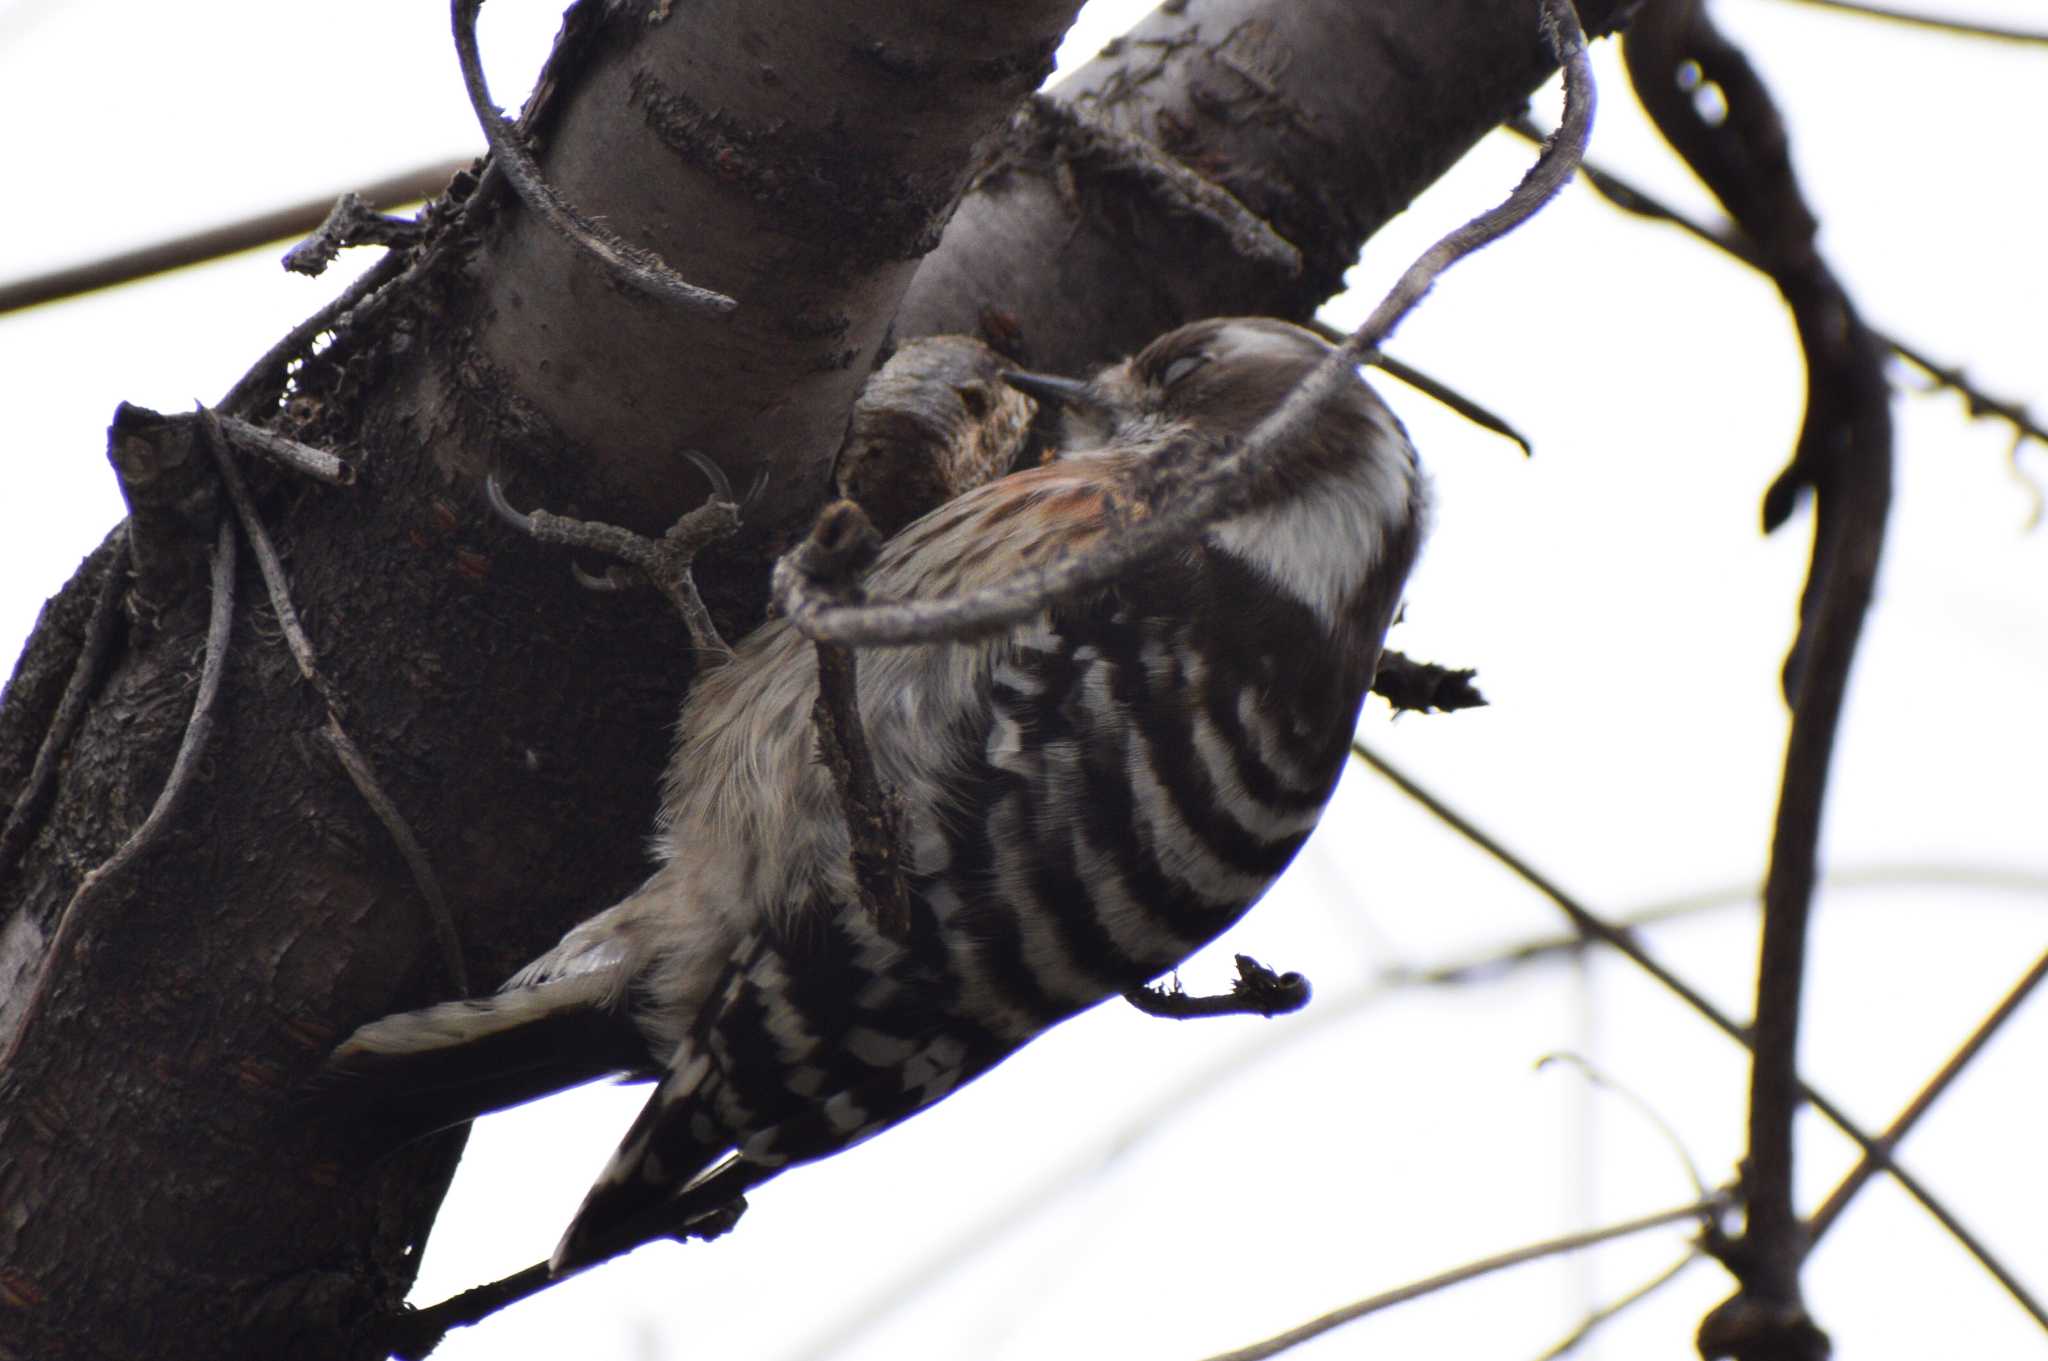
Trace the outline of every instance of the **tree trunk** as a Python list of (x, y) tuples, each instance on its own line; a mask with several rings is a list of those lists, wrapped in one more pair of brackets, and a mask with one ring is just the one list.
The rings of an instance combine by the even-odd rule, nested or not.
[[(696, 0), (656, 20), (585, 4), (572, 11), (525, 121), (547, 174), (582, 210), (740, 305), (729, 319), (705, 320), (622, 288), (524, 209), (493, 170), (438, 205), (403, 274), (358, 309), (253, 419), (348, 459), (360, 476), (338, 489), (242, 461), (339, 715), (417, 840), (450, 907), (470, 976), (484, 988), (637, 882), (674, 714), (693, 669), (681, 625), (652, 594), (592, 597), (574, 588), (561, 555), (523, 540), (488, 515), (477, 488), (495, 470), (516, 501), (658, 532), (707, 489), (680, 451), (701, 450), (744, 488), (765, 475), (740, 542), (715, 551), (699, 577), (729, 638), (759, 619), (767, 562), (824, 498), (851, 402), (889, 335), (973, 331), (1023, 360), (1071, 371), (1130, 349), (1177, 322), (1222, 311), (1304, 316), (1333, 291), (1364, 238), (1521, 101), (1549, 70), (1534, 8), (1475, 0), (1216, 0), (1169, 7), (1064, 85), (1057, 106), (1009, 119), (1040, 79), (1078, 0), (971, 6)], [(333, 1044), (362, 1021), (455, 992), (414, 872), (325, 739), (330, 701), (301, 677), (245, 550), (213, 727), (186, 791), (132, 858), (79, 887), (141, 825), (164, 785), (192, 708), (211, 606), (207, 560), (226, 504), (196, 424), (126, 412), (109, 435), (133, 515), (48, 608), (0, 707), (0, 788), (21, 816), (0, 870), (0, 1357), (370, 1357), (361, 1324), (402, 1298), (460, 1145), (453, 1135), (375, 1158), (358, 1132), (312, 1116), (294, 1095)], [(28, 778), (80, 654), (88, 704), (47, 785)], [(1195, 196), (1132, 136), (1149, 140), (1236, 198)], [(1260, 219), (1298, 252), (1246, 249)], [(1604, 32), (1621, 5), (1594, 3), (1585, 23)]]

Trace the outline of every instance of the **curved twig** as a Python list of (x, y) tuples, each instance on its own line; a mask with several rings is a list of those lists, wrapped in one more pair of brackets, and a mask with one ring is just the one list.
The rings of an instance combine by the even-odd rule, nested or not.
[(1689, 1204), (1591, 1230), (1564, 1235), (1476, 1261), (1340, 1308), (1259, 1343), (1209, 1357), (1206, 1361), (1263, 1361), (1339, 1326), (1380, 1311), (1501, 1270), (1588, 1247), (1690, 1219), (1700, 1219), (1710, 1224), (1728, 1209), (1732, 1198), (1725, 1191)]
[(0, 834), (0, 880), (4, 880), (38, 824), (44, 799), (54, 784), (57, 766), (86, 710), (93, 682), (114, 640), (120, 603), (128, 578), (128, 556), (125, 548), (129, 522), (125, 520), (109, 540), (113, 547), (66, 685), (42, 738), (29, 773), (16, 796)]
[(10, 1066), (17, 1047), (35, 1030), (36, 1020), (83, 927), (85, 914), (81, 909), (92, 894), (137, 857), (155, 840), (194, 778), (199, 756), (210, 738), (232, 630), (238, 541), (234, 519), (222, 516), (211, 556), (211, 605), (203, 662), (191, 712), (168, 777), (144, 820), (113, 853), (83, 877), (59, 915), (32, 993), (15, 1027), (7, 1054), (0, 1055), (0, 1070)]
[(326, 736), (344, 770), (397, 847), (428, 909), (428, 921), (457, 994), (469, 993), (469, 982), (461, 945), (450, 908), (425, 853), (397, 807), (381, 787), (369, 763), (342, 726), (339, 718), (344, 707), (338, 691), (317, 664), (316, 653), (293, 604), (283, 567), (231, 455), (221, 419), (202, 406), (199, 416), (209, 435), (209, 445), (236, 514), (251, 542), (281, 634), (300, 672), (327, 709)]
[[(692, 643), (707, 664), (722, 664), (733, 656), (730, 646), (723, 641), (693, 579), (692, 564), (705, 547), (736, 532), (740, 525), (738, 507), (729, 499), (730, 482), (716, 464), (693, 450), (683, 452), (713, 483), (713, 497), (681, 516), (659, 540), (617, 526), (559, 515), (543, 510), (525, 513), (511, 506), (494, 474), (486, 475), (482, 491), (491, 509), (511, 527), (538, 542), (602, 553), (635, 567), (666, 596), (682, 618)], [(578, 579), (588, 587), (595, 579), (579, 572)], [(615, 583), (598, 589), (615, 589)]]
[[(1580, 931), (1624, 955), (1725, 1034), (1746, 1048), (1755, 1047), (1751, 1032), (1644, 950), (1629, 930), (1618, 928), (1594, 913), (1541, 872), (1366, 745), (1354, 741), (1352, 752), (1403, 792), (1557, 905)], [(1884, 1170), (2009, 1292), (2015, 1301), (2044, 1328), (2048, 1328), (2048, 1311), (1978, 1238), (1873, 1136), (1861, 1129), (1836, 1102), (1802, 1081), (1799, 1094)]]
[[(1661, 132), (1753, 241), (1793, 315), (1807, 369), (1807, 406), (1796, 451), (1763, 500), (1766, 531), (1785, 524), (1802, 494), (1814, 499), (1816, 525), (1799, 629), (1784, 667), (1783, 684), (1792, 713), (1767, 876), (1755, 1009), (1743, 1233), (1720, 1257), (1741, 1282), (1739, 1293), (1712, 1312), (1700, 1328), (1702, 1355), (1825, 1356), (1827, 1340), (1805, 1310), (1799, 1277), (1807, 1240), (1794, 1203), (1794, 1119), (1802, 1098), (1796, 1062), (1820, 826), (1844, 697), (1875, 583), (1891, 496), (1893, 439), (1882, 351), (1816, 246), (1818, 227), (1790, 161), (1787, 133), (1769, 90), (1741, 50), (1719, 32), (1698, 0), (1675, 0), (1647, 10), (1624, 41), (1624, 58), (1639, 99)], [(1726, 114), (1710, 121), (1682, 87), (1687, 72), (1722, 89)]]
[(1583, 32), (1568, 0), (1544, 0), (1544, 28), (1565, 71), (1565, 110), (1561, 125), (1528, 173), (1503, 202), (1443, 237), (1410, 266), (1366, 321), (1324, 359), (1236, 449), (1191, 479), (1178, 501), (1078, 555), (1015, 575), (1009, 582), (942, 601), (905, 600), (843, 606), (793, 590), (777, 600), (805, 636), (859, 646), (898, 645), (963, 637), (997, 631), (1027, 619), (1058, 599), (1107, 584), (1135, 564), (1188, 537), (1227, 512), (1266, 479), (1327, 399), (1428, 293), (1437, 278), (1455, 262), (1519, 226), (1568, 183), (1582, 155), (1593, 112), (1594, 92)]
[(1535, 1361), (1555, 1361), (1568, 1355), (1586, 1341), (1598, 1328), (1674, 1281), (1687, 1270), (1706, 1258), (1702, 1251), (1694, 1248), (1659, 1273), (1605, 1304), (1588, 1312), (1573, 1330), (1538, 1356)]
[(547, 182), (538, 165), (492, 99), (483, 72), (476, 37), (476, 22), (483, 0), (452, 0), (452, 26), (465, 86), (475, 114), (496, 159), (521, 201), (555, 232), (594, 260), (617, 282), (655, 297), (711, 316), (729, 315), (738, 306), (734, 298), (690, 283), (652, 252), (632, 245), (579, 212)]
[[(1587, 162), (1578, 171), (1589, 187), (1612, 206), (1631, 215), (1671, 225), (1751, 268), (1768, 272), (1755, 245), (1732, 223), (1716, 229), (1696, 221), (1606, 167)], [(2048, 429), (2035, 419), (2024, 404), (1990, 395), (1975, 385), (1959, 366), (1946, 365), (1903, 339), (1870, 327), (1870, 334), (1897, 356), (1932, 378), (1934, 387), (1954, 391), (1964, 400), (1966, 415), (1973, 420), (1996, 419), (2012, 428), (2018, 442), (2032, 442), (2048, 448)], [(1546, 136), (1527, 116), (1520, 116), (1502, 126), (1527, 140), (1540, 143)]]
[(1548, 1067), (1563, 1065), (1578, 1073), (1594, 1089), (1608, 1093), (1622, 1100), (1646, 1120), (1675, 1154), (1683, 1167), (1698, 1197), (1703, 1199), (1710, 1193), (1697, 1164), (1674, 1126), (1641, 1094), (1616, 1081), (1583, 1055), (1567, 1051), (1554, 1051), (1539, 1057), (1536, 1066), (1539, 1072)]

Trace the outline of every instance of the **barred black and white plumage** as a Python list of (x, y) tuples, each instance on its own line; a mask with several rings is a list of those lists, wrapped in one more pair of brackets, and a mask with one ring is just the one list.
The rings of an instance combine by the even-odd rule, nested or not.
[[(390, 1017), (361, 1028), (331, 1064), (425, 1123), (446, 1123), (612, 1071), (659, 1078), (654, 1093), (555, 1252), (558, 1273), (626, 1248), (716, 1162), (737, 1156), (737, 1186), (848, 1146), (950, 1093), (1057, 1021), (1163, 974), (1229, 926), (1271, 885), (1315, 825), (1333, 787), (1426, 521), (1426, 487), (1401, 426), (1361, 381), (1327, 403), (1273, 495), (1118, 580), (994, 638), (862, 653), (860, 707), (881, 777), (905, 797), (913, 922), (907, 940), (888, 939), (858, 904), (838, 796), (814, 754), (811, 644), (781, 621), (758, 630), (688, 698), (657, 835), (661, 866), (636, 894), (579, 926), (492, 997)], [(1275, 320), (1223, 318), (1182, 327), (1086, 384), (1020, 379), (1072, 399), (1061, 459), (977, 489), (911, 524), (885, 546), (867, 581), (877, 596), (930, 598), (971, 590), (1090, 544), (1138, 513), (1146, 470), (1213, 460), (1243, 437), (1328, 351), (1314, 335)]]

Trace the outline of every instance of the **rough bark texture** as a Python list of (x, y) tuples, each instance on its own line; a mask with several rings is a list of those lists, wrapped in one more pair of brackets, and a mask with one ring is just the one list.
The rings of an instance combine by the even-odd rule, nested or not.
[[(652, 596), (591, 598), (574, 589), (561, 558), (518, 538), (484, 513), (476, 483), (497, 468), (518, 501), (657, 530), (704, 491), (677, 451), (703, 449), (742, 487), (770, 474), (748, 512), (754, 538), (704, 575), (729, 637), (758, 613), (764, 553), (800, 530), (825, 492), (853, 398), (885, 335), (980, 329), (999, 348), (1057, 369), (1105, 358), (1197, 314), (1250, 310), (1299, 316), (1332, 289), (1357, 245), (1546, 74), (1533, 4), (1202, 0), (1160, 17), (1073, 83), (1104, 127), (1152, 135), (1268, 219), (1304, 256), (1298, 277), (1238, 264), (1219, 227), (1111, 164), (1060, 165), (1042, 146), (1004, 146), (922, 267), (984, 140), (1038, 81), (1073, 0), (987, 6), (702, 0), (653, 23), (643, 5), (576, 10), (528, 112), (543, 165), (579, 205), (742, 307), (723, 324), (683, 318), (616, 287), (523, 213), (492, 176), (437, 211), (406, 275), (358, 312), (263, 422), (350, 458), (362, 475), (344, 490), (247, 469), (343, 719), (428, 853), (479, 982), (488, 984), (637, 881), (672, 719), (690, 670), (682, 628)], [(0, 893), (0, 1357), (368, 1357), (359, 1325), (401, 1298), (457, 1151), (452, 1137), (381, 1156), (359, 1132), (308, 1116), (293, 1095), (332, 1044), (363, 1019), (448, 996), (450, 985), (410, 872), (319, 736), (327, 711), (286, 654), (253, 566), (244, 561), (217, 728), (180, 811), (129, 866), (74, 902), (80, 880), (140, 824), (163, 782), (189, 711), (208, 610), (203, 565), (219, 503), (204, 495), (161, 514), (123, 463), (135, 513), (128, 550), (104, 547), (49, 609), (0, 710), (0, 797), (16, 802), (107, 575), (137, 565), (105, 663), (86, 669), (92, 702)], [(1619, 6), (1592, 4), (1586, 26), (1603, 32)]]

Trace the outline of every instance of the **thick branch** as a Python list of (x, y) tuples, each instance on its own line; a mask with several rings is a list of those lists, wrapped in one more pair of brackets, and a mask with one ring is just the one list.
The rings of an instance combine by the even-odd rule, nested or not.
[[(1712, 189), (1753, 241), (1794, 314), (1808, 369), (1807, 411), (1794, 460), (1765, 496), (1766, 529), (1784, 524), (1798, 495), (1810, 493), (1817, 502), (1813, 558), (1802, 600), (1800, 632), (1785, 666), (1785, 687), (1793, 712), (1767, 880), (1755, 1020), (1744, 1232), (1728, 1261), (1743, 1290), (1702, 1323), (1701, 1353), (1760, 1361), (1826, 1356), (1827, 1340), (1806, 1314), (1798, 1280), (1806, 1239), (1794, 1205), (1794, 1119), (1801, 1100), (1797, 1056), (1805, 951), (1828, 771), (1849, 673), (1874, 585), (1891, 491), (1891, 426), (1881, 350), (1815, 248), (1817, 223), (1802, 197), (1789, 158), (1786, 132), (1767, 90), (1742, 53), (1716, 31), (1695, 0), (1673, 0), (1649, 11), (1624, 44), (1632, 81), (1659, 128)], [(1719, 85), (1726, 115), (1706, 117), (1683, 83), (1687, 76)]]

